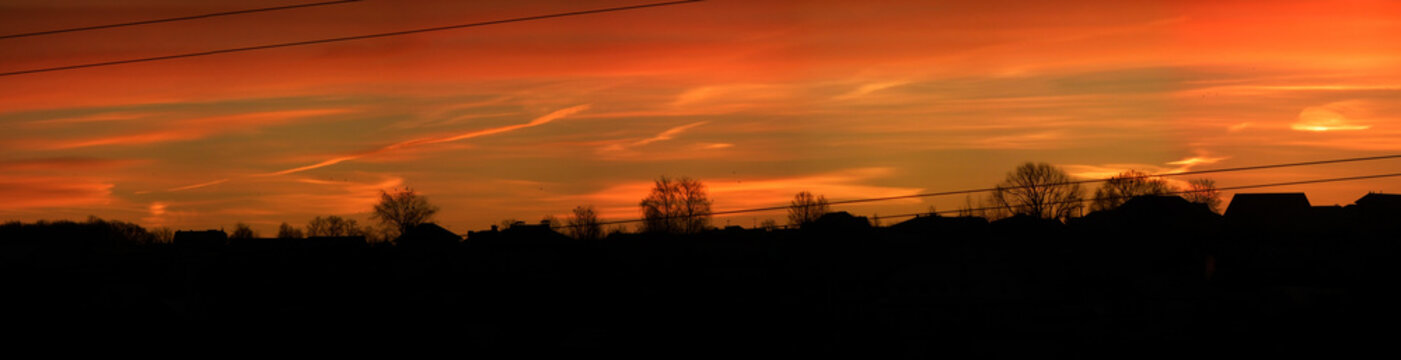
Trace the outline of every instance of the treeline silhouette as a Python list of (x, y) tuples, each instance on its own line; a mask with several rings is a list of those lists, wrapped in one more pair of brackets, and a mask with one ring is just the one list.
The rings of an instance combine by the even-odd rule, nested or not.
[(1204, 357), (1294, 355), (1310, 351), (1331, 355), (1386, 347), (1398, 319), (1397, 252), (1401, 195), (1369, 194), (1348, 207), (1312, 207), (1301, 194), (1240, 194), (1223, 215), (1176, 196), (1143, 196), (1066, 222), (1023, 215), (989, 221), (983, 218), (924, 216), (881, 228), (845, 212), (827, 213), (797, 229), (713, 229), (691, 233), (618, 233), (582, 240), (560, 234), (547, 223), (473, 232), (464, 238), (428, 222), (404, 230), (395, 243), (368, 244), (363, 237), (230, 238), (221, 231), (176, 232), (174, 243), (157, 242), (137, 225), (113, 221), (10, 223), (0, 226), (0, 273), (7, 288), (3, 303), (8, 323), (143, 324), (178, 329), (232, 328), (293, 329), (307, 334), (358, 333), (429, 334), (447, 339), (465, 354), (658, 356), (662, 357), (767, 356), (920, 357)]

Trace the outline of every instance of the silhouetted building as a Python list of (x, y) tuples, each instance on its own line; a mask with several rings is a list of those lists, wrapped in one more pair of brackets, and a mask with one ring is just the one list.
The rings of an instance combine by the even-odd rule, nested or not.
[(1234, 195), (1225, 214), (1225, 218), (1228, 223), (1238, 226), (1264, 226), (1298, 224), (1307, 221), (1312, 212), (1310, 204), (1304, 193), (1248, 193)]
[(1401, 227), (1401, 195), (1397, 194), (1369, 193), (1355, 201), (1355, 205), (1349, 206), (1350, 213), (1360, 221), (1371, 226), (1379, 226), (1395, 228)]
[(1118, 207), (1111, 210), (1094, 212), (1085, 217), (1071, 220), (1071, 224), (1099, 227), (1108, 226), (1146, 228), (1169, 228), (1187, 230), (1198, 232), (1212, 230), (1207, 228), (1218, 224), (1222, 216), (1211, 211), (1206, 204), (1190, 202), (1179, 196), (1158, 196), (1149, 195), (1134, 197)]
[(1401, 194), (1369, 193), (1355, 201), (1355, 204), (1362, 207), (1373, 209), (1395, 211), (1401, 210)]
[(399, 237), (396, 241), (397, 245), (401, 247), (431, 247), (433, 248), (455, 246), (461, 243), (462, 237), (434, 223), (419, 224), (411, 228)]
[(830, 230), (843, 230), (847, 231), (856, 230), (867, 230), (871, 228), (870, 221), (865, 217), (856, 216), (844, 211), (832, 212), (823, 215), (813, 222), (808, 228), (825, 231)]
[(985, 230), (989, 222), (983, 217), (953, 217), (931, 216), (919, 216), (887, 227), (896, 232), (915, 235), (936, 235), (943, 237), (964, 236)]

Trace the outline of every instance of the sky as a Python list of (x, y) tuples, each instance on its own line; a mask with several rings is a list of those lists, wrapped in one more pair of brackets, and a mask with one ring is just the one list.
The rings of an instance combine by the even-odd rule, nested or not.
[[(1102, 178), (1131, 168), (1156, 173), (1401, 153), (1401, 3), (1388, 1), (712, 1), (391, 37), (102, 67), (0, 77), (0, 220), (83, 219), (89, 215), (175, 229), (230, 228), (239, 221), (270, 237), (282, 221), (301, 226), (315, 216), (339, 215), (366, 223), (381, 190), (411, 188), (441, 208), (436, 221), (457, 233), (486, 228), (507, 218), (533, 222), (549, 215), (564, 217), (577, 205), (594, 205), (605, 220), (639, 218), (638, 204), (658, 176), (690, 177), (706, 183), (716, 211), (783, 205), (804, 190), (839, 200), (991, 187), (1024, 161), (1051, 163), (1082, 179)], [(0, 39), (0, 72), (422, 28), (645, 3), (641, 1), (364, 1), (343, 4), (54, 35)], [(304, 3), (314, 1), (13, 0), (0, 3), (0, 35)], [(1222, 187), (1401, 171), (1401, 161), (1391, 160), (1210, 175)], [(1401, 192), (1401, 180), (1391, 178), (1253, 190), (1307, 193), (1313, 205), (1348, 204), (1370, 191)], [(911, 199), (834, 207), (864, 216), (956, 209), (980, 196)], [(715, 218), (716, 225), (749, 225), (786, 216), (780, 211)]]

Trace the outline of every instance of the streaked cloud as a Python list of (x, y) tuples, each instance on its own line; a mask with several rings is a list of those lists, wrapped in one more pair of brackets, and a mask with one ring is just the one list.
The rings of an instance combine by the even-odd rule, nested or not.
[(263, 176), (280, 175), (286, 175), (329, 166), (348, 161), (406, 148), (425, 145), (451, 142), (507, 132), (546, 124), (550, 122), (588, 109), (589, 105), (585, 104), (558, 110), (534, 119), (528, 123), (504, 126), (446, 136), (414, 139), (393, 144), (373, 150), (359, 153), (335, 157), (314, 164), (263, 174)]
[(102, 158), (90, 157), (51, 157), (46, 158), (0, 161), (0, 170), (11, 172), (20, 171), (57, 171), (64, 170), (68, 171), (81, 170), (108, 170), (125, 167), (145, 162), (140, 160)]
[(654, 136), (626, 143), (619, 143), (611, 144), (600, 149), (600, 151), (620, 151), (628, 148), (646, 145), (656, 142), (670, 140), (684, 132), (692, 128), (706, 124), (709, 121), (700, 121), (670, 128)]
[(229, 181), (230, 179), (220, 179), (212, 181), (201, 183), (183, 186), (168, 189), (165, 191), (171, 192), (175, 192), (188, 190), (206, 187), (221, 184)]
[(112, 190), (115, 185), (95, 178), (85, 177), (53, 176), (33, 176), (0, 174), (0, 198), (6, 199), (0, 202), (0, 210), (13, 210), (96, 206), (109, 204), (113, 201)]
[(1190, 167), (1203, 164), (1213, 164), (1223, 160), (1229, 159), (1229, 157), (1221, 156), (1223, 157), (1214, 157), (1202, 155), (1203, 156), (1196, 156), (1190, 157), (1180, 160), (1169, 162), (1166, 164), (1174, 165), (1178, 165), (1182, 166), (1181, 171), (1186, 171), (1190, 169)]
[(196, 140), (231, 132), (248, 132), (264, 126), (287, 122), (297, 119), (346, 113), (350, 109), (303, 109), (299, 110), (284, 110), (176, 120), (158, 125), (161, 129), (118, 135), (108, 135), (83, 139), (48, 141), (42, 148), (53, 150), (60, 150), (104, 146), (119, 146), (144, 145), (180, 141)]
[(862, 85), (851, 91), (837, 96), (832, 99), (836, 100), (846, 100), (860, 97), (882, 90), (910, 83), (907, 81), (885, 81), (883, 82), (876, 82)]
[(1180, 173), (1190, 171), (1196, 166), (1213, 164), (1231, 158), (1227, 156), (1211, 156), (1201, 151), (1198, 155), (1163, 163), (1169, 166), (1150, 164), (1107, 164), (1093, 165), (1075, 164), (1065, 165), (1066, 170), (1074, 177), (1088, 179), (1106, 179), (1131, 170), (1135, 170), (1154, 175)]

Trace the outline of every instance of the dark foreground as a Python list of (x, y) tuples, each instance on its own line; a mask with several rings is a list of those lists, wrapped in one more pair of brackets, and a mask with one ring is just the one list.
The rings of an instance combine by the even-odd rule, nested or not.
[(1379, 350), (1394, 354), (1401, 297), (1398, 292), (1397, 220), (1364, 216), (1228, 219), (1192, 208), (1138, 201), (1112, 213), (1101, 213), (1066, 224), (1032, 219), (920, 218), (890, 227), (870, 228), (859, 218), (831, 216), (803, 230), (720, 230), (692, 236), (623, 235), (595, 241), (577, 241), (536, 226), (473, 234), (467, 241), (401, 241), (399, 246), (370, 246), (352, 239), (257, 239), (136, 246), (115, 242), (99, 233), (7, 224), (0, 233), (0, 269), (6, 325), (13, 329), (38, 328), (102, 329), (117, 337), (132, 327), (163, 329), (160, 336), (209, 337), (214, 342), (255, 346), (266, 339), (415, 339), (468, 354), (688, 357), (829, 356), (883, 358), (983, 357), (1078, 358), (1333, 356)]

